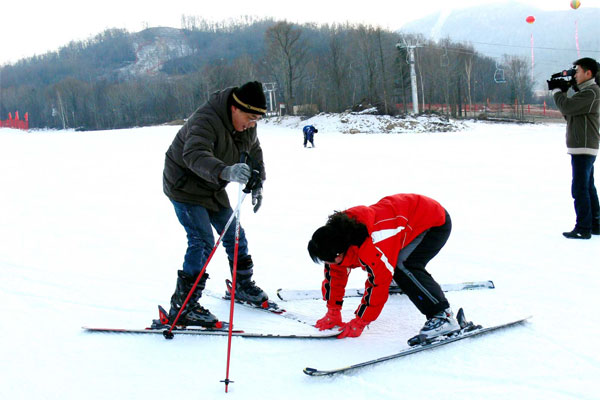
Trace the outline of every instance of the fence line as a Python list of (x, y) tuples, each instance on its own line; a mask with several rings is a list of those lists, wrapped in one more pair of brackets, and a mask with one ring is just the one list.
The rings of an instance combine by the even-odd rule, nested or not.
[(4, 120), (0, 120), (0, 128), (4, 127), (23, 130), (28, 130), (29, 128), (28, 113), (26, 112), (24, 116), (24, 120), (20, 120), (19, 117), (18, 110), (15, 112), (15, 116), (14, 120), (11, 113), (8, 114), (8, 119)]
[[(516, 101), (514, 104), (496, 103), (487, 102), (486, 104), (463, 104), (461, 108), (463, 116), (471, 116), (476, 117), (482, 114), (496, 116), (509, 116), (515, 118), (537, 117), (556, 118), (561, 118), (562, 114), (557, 109), (549, 109), (545, 102), (542, 104), (518, 104)], [(445, 114), (450, 114), (452, 109), (456, 113), (457, 108), (456, 104), (450, 107), (446, 104), (425, 104), (424, 107), (420, 104), (419, 112), (426, 112), (430, 111)], [(398, 110), (404, 109), (404, 104), (400, 103), (395, 105)], [(412, 103), (406, 103), (406, 110), (412, 110)]]

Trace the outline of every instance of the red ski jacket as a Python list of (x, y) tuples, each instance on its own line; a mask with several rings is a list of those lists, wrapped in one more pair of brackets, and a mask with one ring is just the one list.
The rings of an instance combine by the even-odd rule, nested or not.
[(323, 299), (327, 301), (328, 306), (340, 305), (343, 299), (349, 274), (353, 268), (360, 267), (369, 274), (365, 284), (365, 291), (360, 305), (355, 312), (356, 316), (369, 323), (375, 320), (381, 312), (389, 296), (389, 286), (392, 280), (399, 252), (420, 234), (432, 227), (440, 226), (445, 223), (445, 210), (436, 200), (417, 194), (397, 194), (388, 196), (371, 206), (357, 206), (343, 212), (367, 226), (369, 236), (360, 247), (352, 246), (348, 249), (339, 265), (325, 263), (325, 278), (322, 285)]

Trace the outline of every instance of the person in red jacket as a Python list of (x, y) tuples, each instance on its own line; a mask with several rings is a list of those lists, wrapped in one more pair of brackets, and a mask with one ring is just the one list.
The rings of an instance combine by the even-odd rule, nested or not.
[[(323, 299), (327, 302), (327, 314), (314, 325), (321, 330), (340, 327), (339, 338), (360, 336), (364, 328), (379, 316), (388, 298), (390, 283), (394, 280), (427, 320), (420, 332), (428, 338), (446, 334), (460, 329), (441, 287), (425, 269), (426, 265), (444, 246), (451, 232), (451, 220), (447, 211), (435, 200), (419, 194), (397, 194), (385, 197), (372, 206), (358, 206), (330, 215), (326, 224), (315, 231), (308, 245), (309, 255), (315, 263), (323, 262), (325, 279), (322, 284)], [(355, 268), (360, 268), (367, 272), (364, 295), (353, 319), (347, 323), (342, 322), (341, 312), (345, 289), (350, 271)]]

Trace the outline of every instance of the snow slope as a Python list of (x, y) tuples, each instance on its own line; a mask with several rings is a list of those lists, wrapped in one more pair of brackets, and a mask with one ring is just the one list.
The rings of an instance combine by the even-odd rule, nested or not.
[[(247, 199), (241, 217), (256, 265), (255, 279), (274, 299), (277, 288), (319, 288), (323, 269), (311, 262), (306, 251), (307, 240), (332, 211), (374, 202), (386, 195), (401, 192), (423, 193), (440, 201), (452, 214), (454, 229), (448, 244), (427, 268), (442, 283), (493, 279), (495, 290), (447, 293), (453, 308), (464, 307), (468, 318), (486, 325), (532, 314), (534, 319), (525, 325), (333, 378), (312, 378), (302, 374), (303, 367), (333, 368), (393, 353), (406, 347), (406, 339), (418, 331), (424, 320), (404, 296), (391, 297), (379, 318), (359, 338), (339, 340), (265, 340), (234, 338), (228, 395), (224, 393), (226, 337), (177, 337), (169, 342), (158, 336), (85, 334), (80, 326), (143, 327), (156, 317), (156, 304), (168, 305), (185, 249), (185, 235), (161, 186), (163, 156), (178, 127), (158, 127), (82, 133), (0, 131), (0, 211), (0, 311), (2, 316), (0, 350), (0, 399), (128, 399), (191, 398), (271, 399), (428, 398), (459, 399), (598, 399), (595, 382), (600, 374), (600, 345), (593, 339), (599, 328), (598, 312), (600, 236), (587, 241), (565, 240), (560, 233), (573, 227), (574, 217), (570, 195), (570, 161), (564, 150), (564, 126), (467, 123), (457, 132), (406, 134), (343, 134), (324, 117), (310, 120), (319, 128), (315, 149), (303, 149), (301, 128), (262, 122), (259, 131), (268, 169), (263, 208), (254, 215)], [(273, 315), (236, 307), (234, 318), (236, 327), (259, 332), (309, 332), (311, 327)], [(225, 254), (220, 248), (209, 268), (209, 290), (221, 292), (227, 269)], [(321, 301), (285, 302), (285, 307), (315, 320), (326, 312)], [(202, 304), (225, 320), (229, 310), (227, 302), (204, 296)], [(343, 314), (349, 320), (359, 299), (348, 299)], [(349, 283), (360, 286), (366, 275), (354, 270)], [(237, 200), (237, 188), (230, 184), (232, 202)]]

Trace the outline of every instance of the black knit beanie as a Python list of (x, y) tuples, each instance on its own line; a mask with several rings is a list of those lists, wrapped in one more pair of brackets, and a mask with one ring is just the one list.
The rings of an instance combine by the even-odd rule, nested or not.
[(242, 86), (234, 89), (232, 96), (232, 104), (241, 110), (248, 113), (260, 115), (264, 115), (266, 112), (266, 100), (261, 83), (257, 81), (248, 82)]

